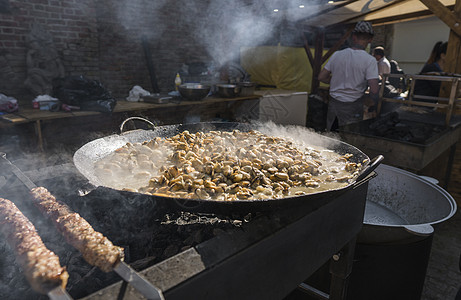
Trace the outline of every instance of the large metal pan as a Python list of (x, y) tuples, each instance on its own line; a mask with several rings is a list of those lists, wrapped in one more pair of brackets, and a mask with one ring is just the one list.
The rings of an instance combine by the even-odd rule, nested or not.
[[(76, 167), (89, 181), (93, 186), (114, 190), (108, 187), (104, 187), (95, 172), (95, 162), (112, 153), (117, 149), (123, 146), (128, 142), (133, 143), (142, 142), (157, 137), (170, 137), (186, 130), (192, 133), (199, 131), (205, 132), (212, 130), (230, 131), (237, 129), (241, 131), (258, 130), (264, 131), (264, 126), (255, 124), (223, 122), (209, 122), (207, 123), (181, 124), (156, 127), (152, 130), (135, 130), (116, 135), (112, 135), (94, 140), (86, 144), (76, 151), (73, 158)], [(356, 184), (368, 176), (383, 160), (383, 156), (379, 156), (371, 162), (365, 165), (358, 177), (351, 183), (345, 187), (333, 190), (324, 191), (306, 195), (296, 196), (279, 199), (255, 200), (221, 201), (194, 199), (170, 198), (158, 196), (146, 195), (134, 192), (118, 191), (129, 198), (137, 197), (138, 199), (148, 197), (160, 205), (170, 207), (167, 209), (181, 209), (187, 211), (221, 213), (266, 211), (294, 205), (300, 205), (308, 202), (314, 207), (317, 200), (319, 205), (323, 205), (327, 199), (331, 199), (348, 190), (353, 189)], [(329, 144), (327, 148), (342, 154), (348, 153), (353, 154), (353, 162), (369, 161), (368, 156), (358, 149), (346, 143), (316, 134), (317, 143), (324, 145)]]

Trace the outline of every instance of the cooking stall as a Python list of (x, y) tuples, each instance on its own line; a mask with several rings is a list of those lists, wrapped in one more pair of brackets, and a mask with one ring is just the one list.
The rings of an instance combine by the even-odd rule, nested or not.
[[(13, 165), (3, 161), (1, 179), (2, 196), (15, 202), (36, 227), (47, 246), (57, 253), (70, 274), (67, 289), (72, 298), (99, 299), (137, 299), (142, 296), (136, 286), (122, 281), (115, 272), (104, 272), (88, 264), (56, 231), (50, 221), (37, 212), (30, 198), (30, 179), (34, 185), (45, 186), (50, 192), (89, 222), (94, 228), (125, 249), (125, 262), (152, 285), (159, 289), (165, 299), (201, 298), (205, 299), (230, 298), (252, 299), (256, 298), (281, 299), (287, 295), (320, 266), (333, 257), (333, 286), (330, 299), (341, 299), (350, 270), (355, 239), (362, 225), (368, 183), (374, 175), (373, 170), (381, 159), (375, 160), (352, 182), (343, 188), (317, 193), (285, 198), (254, 201), (235, 201), (219, 202), (208, 200), (176, 199), (160, 196), (150, 196), (101, 186), (95, 187), (91, 174), (84, 171), (95, 159), (116, 149), (128, 140), (132, 142), (154, 135), (191, 131), (217, 129), (232, 130), (247, 127), (232, 123), (209, 124), (160, 126), (154, 131), (135, 131), (99, 139), (85, 145), (74, 154), (74, 163), (50, 160), (40, 168), (31, 164), (29, 159), (13, 161)], [(41, 297), (29, 287), (19, 266), (10, 264), (2, 296), (6, 299), (25, 297), (32, 299)], [(368, 159), (361, 151), (338, 141), (334, 147), (339, 153), (352, 153), (360, 162)], [(2, 265), (14, 259), (11, 250), (5, 245)], [(21, 171), (15, 170), (16, 164)]]
[[(343, 140), (360, 148), (369, 155), (379, 153), (385, 155), (384, 164), (377, 168), (378, 179), (370, 184), (365, 212), (364, 226), (357, 240), (353, 271), (348, 292), (348, 299), (421, 299), (435, 229), (433, 227), (454, 215), (457, 208), (455, 200), (431, 178), (414, 174), (422, 170), (448, 152), (447, 164), (437, 168), (445, 171), (444, 186), (448, 186), (454, 156), (461, 129), (461, 119), (459, 115), (451, 115), (457, 105), (456, 95), (459, 78), (450, 77), (415, 75), (404, 75), (412, 82), (408, 99), (381, 98), (378, 108), (378, 117), (340, 127), (339, 132)], [(415, 99), (422, 96), (413, 94), (415, 79), (428, 79), (452, 82), (451, 94), (449, 98), (437, 97), (438, 102), (424, 102)], [(387, 283), (380, 287), (378, 283)]]
[[(369, 155), (373, 155), (379, 153), (385, 156), (385, 163), (415, 172), (420, 171), (443, 154), (448, 151), (448, 160), (445, 166), (444, 187), (448, 187), (452, 165), (457, 143), (460, 137), (461, 125), (461, 116), (453, 114), (459, 106), (458, 91), (459, 77), (418, 75), (406, 75), (390, 74), (391, 77), (403, 78), (411, 83), (407, 99), (383, 98), (383, 86), (380, 92), (381, 96), (378, 106), (378, 117), (366, 120), (359, 123), (345, 126), (339, 129), (341, 137), (345, 141), (362, 149)], [(413, 94), (416, 79), (438, 81), (450, 84), (450, 97), (431, 97)]]

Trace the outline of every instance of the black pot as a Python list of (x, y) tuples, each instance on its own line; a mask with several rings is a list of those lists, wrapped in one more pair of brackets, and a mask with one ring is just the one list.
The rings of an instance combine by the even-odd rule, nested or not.
[[(432, 226), (447, 220), (453, 216), (457, 208), (455, 200), (445, 190), (425, 179), (412, 173), (386, 165), (381, 165), (376, 168), (377, 177), (369, 181), (364, 221), (364, 225), (358, 236), (352, 269), (350, 276), (346, 300), (386, 300), (391, 299), (396, 300), (421, 299), (432, 243), (434, 231)], [(329, 263), (325, 265), (305, 282), (310, 285), (328, 294), (330, 280)], [(303, 295), (304, 299), (317, 299)], [(298, 296), (298, 291), (293, 294)]]

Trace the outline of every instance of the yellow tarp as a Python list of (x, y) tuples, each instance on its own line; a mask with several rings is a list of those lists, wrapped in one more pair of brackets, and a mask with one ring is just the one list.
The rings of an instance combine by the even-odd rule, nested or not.
[(240, 62), (242, 66), (251, 76), (252, 81), (262, 85), (272, 85), (279, 89), (283, 89), (310, 92), (312, 80), (312, 69), (308, 59), (304, 48), (277, 46), (263, 46), (259, 47), (252, 47), (242, 48), (241, 53)]

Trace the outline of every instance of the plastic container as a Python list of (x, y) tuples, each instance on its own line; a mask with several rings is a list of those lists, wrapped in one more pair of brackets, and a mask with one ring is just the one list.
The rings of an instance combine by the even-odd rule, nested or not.
[(175, 79), (175, 90), (178, 91), (178, 87), (181, 85), (182, 81), (180, 77), (179, 73), (177, 73)]

